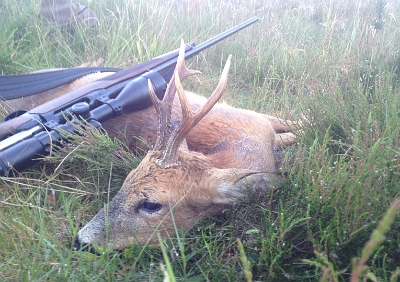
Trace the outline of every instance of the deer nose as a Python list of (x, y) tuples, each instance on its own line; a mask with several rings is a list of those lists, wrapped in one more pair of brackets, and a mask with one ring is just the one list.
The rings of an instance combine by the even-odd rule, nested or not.
[(91, 245), (86, 243), (82, 243), (79, 239), (78, 237), (74, 242), (73, 247), (75, 250), (79, 250), (89, 252), (95, 255), (100, 255)]
[(74, 243), (73, 246), (74, 249), (76, 250), (80, 250), (84, 248), (87, 244), (83, 243), (83, 245), (78, 238), (77, 238)]

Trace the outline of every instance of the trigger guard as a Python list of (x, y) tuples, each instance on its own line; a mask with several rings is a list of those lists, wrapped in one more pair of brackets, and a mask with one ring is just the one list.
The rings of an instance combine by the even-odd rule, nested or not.
[(7, 121), (20, 116), (28, 112), (27, 110), (17, 110), (9, 114), (4, 117), (3, 122)]

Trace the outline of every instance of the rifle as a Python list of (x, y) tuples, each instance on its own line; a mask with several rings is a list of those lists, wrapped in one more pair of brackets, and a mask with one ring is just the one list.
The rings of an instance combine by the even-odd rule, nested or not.
[[(175, 50), (142, 63), (117, 72), (88, 84), (43, 104), (27, 112), (18, 110), (14, 115), (6, 117), (4, 122), (0, 123), (0, 172), (0, 176), (8, 176), (13, 172), (18, 172), (32, 165), (42, 157), (48, 155), (53, 145), (60, 145), (63, 139), (62, 132), (75, 133), (79, 124), (86, 123), (92, 125), (96, 128), (100, 127), (101, 123), (117, 116), (125, 112), (139, 111), (147, 108), (152, 105), (148, 89), (148, 79), (152, 82), (155, 92), (159, 99), (163, 98), (167, 85), (173, 74), (176, 64), (179, 50)], [(259, 17), (254, 17), (198, 45), (185, 45), (185, 59), (189, 59), (204, 50), (258, 21)]]

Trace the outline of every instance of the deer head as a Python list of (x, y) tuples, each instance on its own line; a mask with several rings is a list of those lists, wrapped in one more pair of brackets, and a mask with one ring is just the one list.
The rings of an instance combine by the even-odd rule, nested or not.
[[(231, 58), (229, 56), (218, 85), (205, 104), (194, 113), (189, 107), (181, 82), (184, 78), (200, 72), (187, 69), (184, 63), (184, 46), (182, 42), (176, 69), (162, 101), (157, 98), (149, 81), (149, 90), (157, 115), (158, 123), (157, 140), (153, 150), (149, 151), (138, 167), (128, 175), (121, 189), (107, 207), (106, 206), (88, 223), (79, 231), (77, 241), (78, 245), (89, 244), (96, 244), (103, 245), (107, 238), (114, 248), (121, 249), (134, 242), (141, 244), (158, 241), (154, 231), (160, 232), (164, 236), (173, 235), (175, 228), (182, 229), (190, 229), (199, 219), (216, 215), (229, 205), (235, 204), (241, 196), (246, 195), (249, 190), (257, 194), (263, 194), (281, 181), (280, 176), (272, 173), (254, 171), (236, 168), (217, 168), (213, 159), (200, 153), (189, 151), (185, 145), (185, 137), (192, 128), (206, 115), (220, 98), (226, 87)], [(178, 93), (182, 111), (182, 121), (171, 121), (171, 106), (176, 92)]]

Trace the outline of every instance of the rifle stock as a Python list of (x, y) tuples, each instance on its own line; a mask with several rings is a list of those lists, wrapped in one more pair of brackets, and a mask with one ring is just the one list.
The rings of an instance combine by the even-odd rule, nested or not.
[[(68, 124), (66, 117), (71, 117), (71, 113), (78, 115), (75, 106), (86, 109), (84, 114), (86, 121), (97, 126), (102, 122), (118, 115), (125, 111), (136, 111), (152, 106), (148, 91), (147, 80), (151, 81), (156, 91), (157, 96), (162, 100), (166, 87), (166, 83), (171, 77), (177, 61), (179, 50), (175, 50), (145, 62), (117, 72), (72, 91), (43, 104), (25, 113), (0, 123), (0, 151), (0, 175), (8, 175), (11, 169), (18, 171), (32, 164), (33, 160), (45, 155), (50, 145), (61, 141), (60, 129), (74, 132), (74, 126)], [(185, 59), (189, 59), (204, 50), (258, 21), (258, 17), (254, 17), (196, 46), (186, 45), (185, 52)], [(42, 129), (38, 134), (36, 128)], [(27, 132), (21, 135), (20, 132)]]
[(7, 137), (16, 133), (18, 128), (22, 126), (28, 122), (32, 120), (31, 119), (30, 117), (20, 116), (4, 122), (3, 121), (0, 125), (0, 139), (4, 139)]

